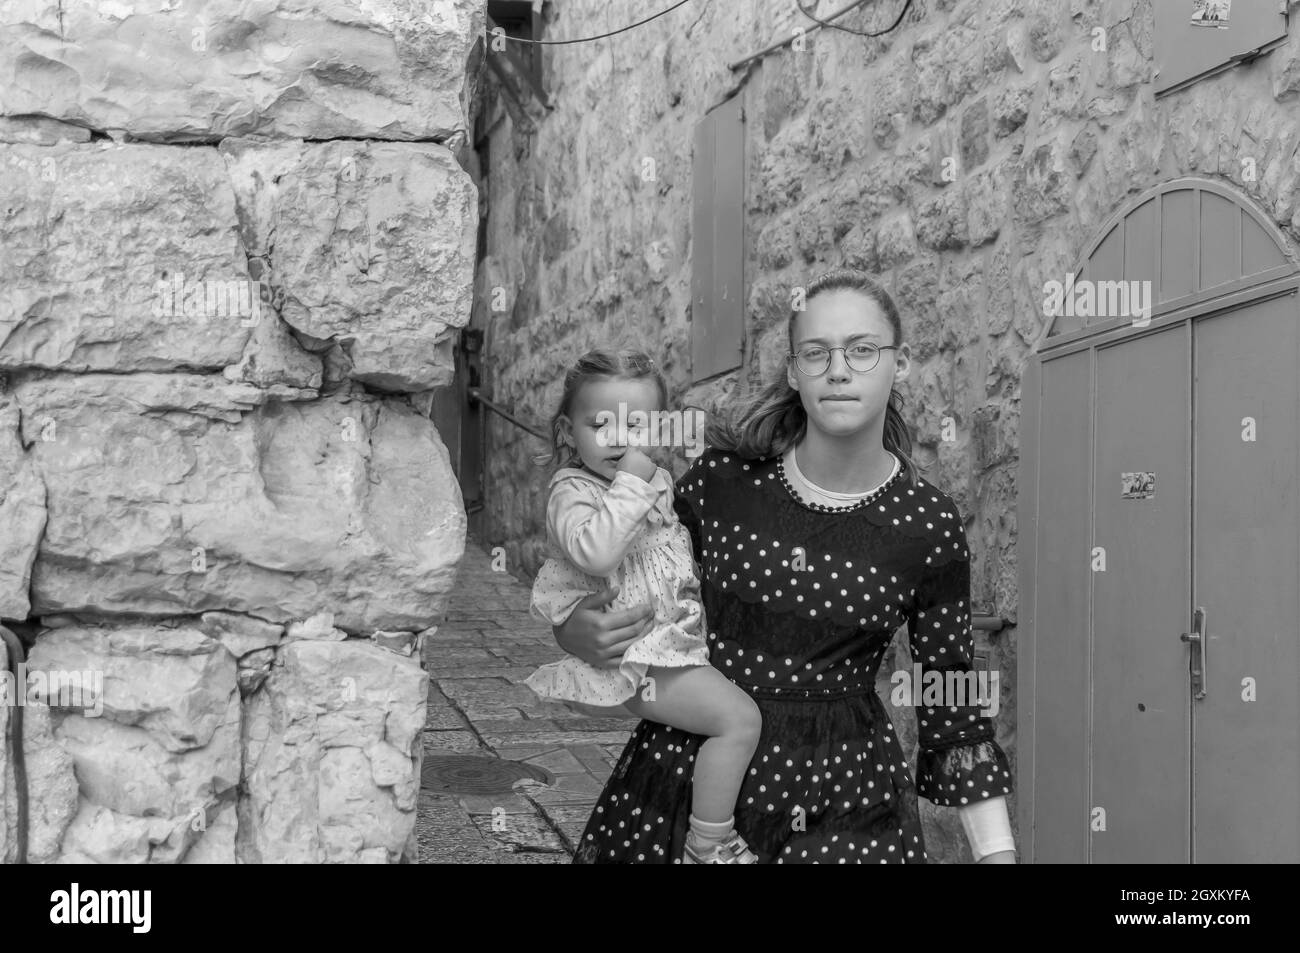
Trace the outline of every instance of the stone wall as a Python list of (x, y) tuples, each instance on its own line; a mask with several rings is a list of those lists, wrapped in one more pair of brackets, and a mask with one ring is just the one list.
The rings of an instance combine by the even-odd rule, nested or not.
[[(61, 3), (33, 0), (0, 5), (0, 533), (0, 619), (32, 640), (28, 671), (95, 673), (98, 684), (74, 705), (25, 704), (33, 862), (411, 862), (428, 680), (420, 661), (421, 634), (439, 621), (465, 542), (465, 511), (446, 449), (429, 417), (434, 391), (452, 381), (452, 344), (470, 314), (479, 195), (461, 164), (482, 52), (482, 0), (383, 0), (358, 7), (315, 0)], [(14, 860), (16, 808), (12, 763), (0, 756), (0, 858)]]
[[(545, 49), (545, 85), (554, 108), (528, 135), (497, 105), (489, 116), (488, 256), (480, 279), (485, 289), (503, 288), (507, 309), (490, 317), (490, 391), (496, 400), (544, 421), (558, 399), (561, 368), (585, 348), (609, 339), (627, 338), (653, 349), (673, 384), (672, 404), (714, 405), (740, 386), (769, 380), (780, 366), (791, 289), (831, 266), (848, 263), (879, 275), (896, 297), (917, 366), (900, 390), (926, 477), (952, 495), (966, 521), (973, 555), (973, 606), (1012, 623), (985, 643), (1001, 682), (1000, 740), (1015, 762), (1016, 489), (1021, 371), (1043, 331), (1042, 283), (1063, 278), (1109, 215), (1128, 198), (1163, 181), (1191, 173), (1226, 179), (1290, 236), (1300, 241), (1300, 3), (1290, 0), (1291, 35), (1287, 46), (1157, 101), (1153, 85), (1153, 15), (1150, 0), (915, 0), (901, 27), (885, 38), (868, 39), (826, 29), (735, 73), (727, 65), (810, 25), (787, 0), (695, 3), (609, 41)], [(689, 369), (693, 129), (707, 111), (740, 87), (746, 113), (746, 321), (743, 369), (694, 387)], [(530, 573), (544, 557), (545, 485), (527, 459), (540, 444), (509, 425), (493, 419), (487, 460), (488, 539)], [(635, 18), (609, 13), (599, 0), (548, 5), (550, 38), (587, 36)], [(969, 857), (953, 812), (930, 812), (931, 856)], [(855, 29), (882, 29), (899, 5), (873, 5), (840, 21)], [(646, 158), (654, 159), (655, 180), (643, 179)], [(822, 1), (822, 17), (844, 5)]]

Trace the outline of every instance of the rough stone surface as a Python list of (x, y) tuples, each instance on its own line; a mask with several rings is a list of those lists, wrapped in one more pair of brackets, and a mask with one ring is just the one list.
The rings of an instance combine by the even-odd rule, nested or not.
[(238, 361), (251, 330), (251, 303), (240, 316), (206, 308), (191, 309), (158, 299), (158, 284), (182, 276), (187, 286), (199, 281), (218, 283), (223, 292), (222, 311), (242, 310), (225, 306), (224, 288), (236, 282), (236, 297), (249, 294), (247, 263), (239, 244), (234, 198), (220, 155), (212, 148), (185, 149), (93, 143), (50, 146), (13, 145), (0, 147), (0, 211), (5, 254), (0, 259), (0, 369), (39, 367), (66, 370), (160, 371), (177, 368), (218, 369)]
[(25, 619), (30, 611), (29, 587), (32, 569), (46, 521), (46, 491), (34, 463), (24, 453), (19, 437), (19, 406), (7, 395), (0, 393), (0, 619)]
[[(425, 686), (416, 653), (441, 620), (467, 529), (458, 483), (434, 423), (433, 389), (452, 382), (454, 337), (470, 316), (479, 194), (458, 161), (473, 162), (467, 112), (482, 70), (485, 5), (479, 0), (376, 0), (362, 4), (293, 0), (76, 3), (20, 0), (0, 4), (0, 528), (0, 616), (34, 639), (33, 663), (102, 674), (101, 711), (26, 707), (24, 739), (32, 792), (30, 856), (34, 862), (233, 863), (294, 852), (281, 836), (289, 828), (312, 859), (376, 864), (413, 859)], [(0, 747), (0, 859), (15, 859), (16, 797), (8, 752)], [(325, 676), (352, 684), (334, 705), (321, 691)], [(0, 705), (0, 731), (14, 711)]]
[(286, 629), (286, 639), (291, 640), (301, 639), (331, 641), (342, 641), (347, 637), (347, 633), (334, 626), (334, 616), (332, 612), (320, 612), (308, 618), (291, 622)]
[(473, 183), (443, 145), (344, 142), (266, 146), (234, 139), (220, 146), (231, 168), (249, 255), (271, 258), (270, 280), (282, 318), (310, 342), (338, 342), (352, 363), (351, 377), (386, 390), (418, 391), (450, 383), (454, 367), (451, 348), (455, 331), (468, 321), (473, 278), (478, 196)]
[(38, 114), (99, 130), (121, 130), (137, 138), (156, 141), (209, 141), (240, 135), (305, 138), (438, 139), (467, 128), (465, 80), (473, 46), (484, 31), (483, 5), (475, 0), (377, 0), (362, 5), (315, 0), (279, 0), (249, 5), (235, 0), (177, 0), (170, 2), (61, 3), (56, 0), (24, 0), (0, 6), (0, 114)]
[(377, 630), (371, 634), (370, 639), (374, 644), (408, 658), (421, 642), (416, 633), (410, 632)]
[(328, 604), (340, 629), (363, 635), (377, 628), (412, 629), (435, 623), (464, 543), (464, 512), (445, 449), (430, 421), (401, 404), (365, 398), (267, 402), (267, 391), (209, 376), (136, 374), (35, 377), (18, 383), (14, 395), (23, 412), (23, 439), (52, 499), (32, 581), (33, 611), (174, 614), (223, 610), (243, 612), (277, 623), (310, 616)]
[[(72, 756), (54, 739), (49, 708), (41, 706), (24, 706), (24, 748), (29, 797), (28, 862), (47, 863), (59, 858), (64, 831), (78, 810), (78, 785)], [(0, 843), (0, 863), (16, 863), (17, 842), (14, 836), (17, 824), (17, 800), (12, 760), (5, 756), (0, 762)], [(14, 708), (7, 703), (0, 706), (0, 737), (8, 738), (9, 720), (14, 717)], [(0, 669), (8, 665), (8, 654), (4, 645), (0, 642)]]
[(279, 643), (285, 628), (250, 616), (230, 612), (214, 611), (203, 613), (198, 622), (198, 629), (208, 637), (220, 641), (236, 659), (242, 659), (249, 654), (274, 647)]
[[(32, 804), (70, 805), (59, 813), (54, 837), (59, 861), (126, 862), (176, 862), (202, 836), (207, 814), (223, 800), (232, 800), (239, 777), (239, 697), (235, 689), (235, 660), (222, 646), (193, 628), (155, 626), (97, 627), (47, 629), (31, 651), (27, 669), (47, 673), (84, 673), (89, 690), (73, 708), (28, 706), (26, 715), (49, 722), (49, 751), (69, 758), (76, 775), (69, 787), (67, 775), (47, 770), (33, 774), (28, 784)], [(43, 848), (46, 859), (56, 859), (54, 851)]]
[[(253, 651), (240, 661), (227, 649), (232, 631), (251, 637), (255, 626), (236, 622), (230, 614), (208, 613), (196, 627), (179, 619), (167, 624), (132, 626), (67, 626), (42, 631), (28, 661), (29, 670), (98, 673), (102, 678), (93, 699), (76, 708), (25, 707), (32, 831), (29, 855), (34, 862), (154, 863), (313, 862), (395, 862), (409, 856), (428, 680), (418, 663), (354, 638), (344, 642), (297, 641)], [(239, 682), (246, 659), (267, 656), (263, 680), (249, 692)], [(11, 773), (0, 785), (7, 811), (0, 833), (13, 830), (16, 806)], [(0, 728), (11, 709), (0, 706)], [(217, 639), (203, 632), (220, 627)]]
[(418, 782), (418, 761), (429, 679), (416, 660), (403, 658), (360, 640), (342, 642), (303, 640), (286, 642), (266, 683), (247, 703), (243, 731), (246, 796), (240, 798), (240, 837), (235, 848), (241, 862), (336, 862), (365, 860), (396, 861), (404, 855), (413, 826)]
[(40, 145), (52, 145), (63, 141), (76, 142), (88, 142), (91, 138), (90, 130), (41, 116), (27, 117), (0, 117), (0, 143), (18, 143)]

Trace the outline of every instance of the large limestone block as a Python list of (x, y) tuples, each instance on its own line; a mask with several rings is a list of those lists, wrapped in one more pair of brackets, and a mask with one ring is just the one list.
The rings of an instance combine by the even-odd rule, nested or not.
[(334, 142), (285, 145), (236, 140), (222, 143), (238, 203), (244, 243), (251, 255), (269, 261), (269, 278), (284, 321), (310, 340), (339, 343), (351, 361), (350, 377), (388, 391), (419, 391), (449, 384), (454, 376), (454, 333), (469, 321), (473, 287), (478, 211), (477, 188), (446, 147), (434, 144)]
[(158, 624), (137, 626), (69, 626), (45, 630), (38, 638), (29, 658), (29, 671), (77, 673), (92, 674), (93, 705), (80, 698), (81, 708), (54, 709), (54, 741), (73, 759), (82, 805), (65, 834), (63, 859), (85, 858), (105, 862), (176, 862), (205, 838), (209, 819), (216, 821), (223, 805), (232, 804), (241, 771), (240, 706), (235, 657), (220, 642), (187, 625)]
[[(51, 146), (0, 145), (0, 346), (0, 369), (38, 367), (67, 371), (217, 369), (238, 362), (256, 322), (256, 284), (250, 281), (246, 256), (240, 244), (234, 194), (220, 154), (213, 148), (178, 149), (159, 146), (96, 143)], [(173, 294), (179, 280), (182, 295)]]
[(31, 608), (28, 593), (31, 573), (46, 520), (44, 485), (32, 461), (27, 457), (19, 440), (19, 413), (17, 403), (0, 392), (0, 619), (25, 620)]
[[(38, 637), (28, 659), (28, 670), (94, 673), (102, 681), (97, 704), (100, 713), (80, 712), (62, 714), (57, 732), (78, 737), (97, 736), (103, 727), (73, 727), (72, 721), (137, 728), (150, 737), (133, 737), (121, 747), (143, 750), (146, 743), (157, 745), (148, 755), (158, 761), (170, 753), (183, 753), (211, 746), (218, 735), (238, 722), (231, 719), (231, 701), (238, 701), (235, 678), (236, 661), (221, 642), (188, 625), (68, 626), (44, 630)], [(231, 752), (225, 752), (226, 763), (220, 770), (236, 784), (238, 778), (237, 762), (230, 764)], [(132, 805), (124, 803), (106, 805), (128, 811)], [(90, 772), (80, 773), (85, 791)]]
[(120, 129), (150, 141), (210, 141), (240, 135), (307, 138), (439, 139), (466, 127), (467, 70), (473, 45), (483, 36), (484, 18), (482, 0), (192, 0), (120, 0), (98, 3), (57, 0), (14, 0), (0, 5), (0, 115), (38, 114), (104, 130)]
[(351, 639), (343, 642), (307, 640), (290, 641), (277, 650), (277, 662), (264, 686), (245, 705), (244, 791), (241, 795), (238, 854), (242, 862), (394, 862), (406, 851), (415, 823), (420, 744), (429, 680), (417, 661), (394, 654), (362, 640)]
[(376, 629), (416, 631), (438, 621), (464, 547), (466, 520), (457, 482), (434, 425), (398, 399), (337, 396), (310, 402), (272, 400), (256, 386), (226, 382), (220, 375), (153, 374), (25, 376), (12, 391), (22, 411), (23, 439), (49, 493), (47, 522), (32, 574), (32, 612), (42, 615), (60, 612), (171, 615), (220, 610), (242, 612), (280, 625), (329, 607), (335, 626), (353, 635), (368, 635)]

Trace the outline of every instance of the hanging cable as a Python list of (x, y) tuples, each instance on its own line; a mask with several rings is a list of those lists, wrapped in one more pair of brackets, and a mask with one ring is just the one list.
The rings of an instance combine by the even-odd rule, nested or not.
[[(29, 813), (28, 780), (25, 761), (23, 715), (23, 699), (16, 695), (27, 691), (23, 678), (23, 663), (26, 657), (25, 649), (16, 635), (0, 624), (0, 640), (6, 648), (8, 670), (12, 677), (16, 697), (12, 699), (6, 698), (4, 703), (11, 706), (7, 739), (11, 745), (16, 793), (16, 843), (15, 860), (17, 864), (27, 864), (29, 832)], [(5, 808), (0, 801), (0, 812)]]
[[(900, 13), (891, 25), (884, 30), (873, 32), (855, 30), (818, 17), (807, 9), (801, 0), (794, 0), (800, 12), (823, 27), (827, 27), (861, 37), (877, 37), (885, 35), (898, 28), (910, 8), (912, 0), (906, 0)], [(860, 2), (832, 16), (837, 18), (865, 4), (868, 0), (860, 0)]]
[(869, 36), (878, 36), (891, 31), (899, 25), (911, 6), (911, 0), (907, 0), (902, 12), (889, 29), (880, 33), (865, 33), (839, 26), (833, 21), (863, 5), (867, 0), (855, 0), (824, 18), (820, 18), (810, 13), (796, 0), (796, 4), (807, 17), (816, 21), (815, 25), (806, 30), (797, 30), (792, 35), (776, 41), (760, 50), (727, 65), (730, 70), (735, 71), (748, 66), (774, 52), (790, 45), (800, 36), (809, 36), (824, 28), (832, 28), (858, 35)]
[(633, 29), (663, 16), (684, 5), (691, 0), (680, 0), (672, 6), (640, 21), (631, 24), (617, 30), (594, 36), (562, 40), (541, 40), (516, 37), (505, 34), (496, 34), (509, 41), (542, 45), (564, 45), (588, 42), (608, 38)]

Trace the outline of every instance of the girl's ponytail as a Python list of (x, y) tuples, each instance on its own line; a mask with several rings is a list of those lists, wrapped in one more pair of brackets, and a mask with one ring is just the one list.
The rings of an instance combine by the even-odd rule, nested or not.
[(918, 468), (912, 458), (912, 443), (910, 431), (902, 414), (901, 408), (905, 400), (896, 389), (891, 389), (887, 407), (882, 437), (882, 445), (899, 459), (903, 472), (904, 479), (915, 489), (919, 484), (919, 475)]
[(705, 426), (704, 437), (706, 445), (749, 459), (760, 459), (779, 455), (802, 438), (806, 425), (806, 415), (798, 394), (784, 379), (769, 385), (756, 395), (736, 405), (722, 408), (717, 415), (710, 416)]

